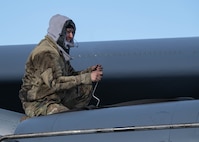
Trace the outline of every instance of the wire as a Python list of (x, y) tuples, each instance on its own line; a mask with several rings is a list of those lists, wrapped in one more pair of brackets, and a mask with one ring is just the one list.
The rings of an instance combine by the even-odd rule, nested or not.
[(95, 92), (98, 85), (98, 82), (97, 82), (94, 87), (92, 94), (92, 97), (96, 99), (97, 101), (96, 107), (97, 106), (98, 108), (100, 101), (100, 99), (99, 98), (95, 96)]

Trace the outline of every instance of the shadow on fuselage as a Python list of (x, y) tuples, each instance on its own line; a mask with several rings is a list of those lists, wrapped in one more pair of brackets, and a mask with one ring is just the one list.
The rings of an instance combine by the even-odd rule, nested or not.
[[(199, 76), (185, 76), (183, 77), (160, 77), (140, 78), (118, 79), (105, 79), (101, 81), (98, 85), (95, 95), (100, 98), (100, 106), (109, 105), (123, 102), (128, 101), (146, 99), (167, 99), (181, 97), (192, 97), (199, 100), (199, 93), (198, 84)], [(19, 112), (23, 112), (20, 101), (18, 97), (18, 93), (21, 84), (21, 80), (9, 82), (0, 82), (0, 86), (1, 86), (0, 90), (2, 98), (0, 100), (1, 109), (2, 108)], [(92, 99), (91, 104), (95, 105), (97, 100)]]

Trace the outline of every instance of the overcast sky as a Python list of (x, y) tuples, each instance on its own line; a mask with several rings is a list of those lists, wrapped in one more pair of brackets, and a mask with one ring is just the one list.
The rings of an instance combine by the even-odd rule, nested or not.
[(36, 44), (46, 35), (49, 21), (52, 16), (58, 13), (70, 17), (76, 24), (77, 29), (75, 38), (78, 42), (87, 41), (98, 41), (117, 40), (140, 39), (162, 38), (179, 37), (188, 37), (199, 36), (199, 0), (97, 0), (25, 0), (5, 0), (1, 1), (0, 10), (0, 15), (1, 19), (0, 26), (0, 45), (29, 44)]

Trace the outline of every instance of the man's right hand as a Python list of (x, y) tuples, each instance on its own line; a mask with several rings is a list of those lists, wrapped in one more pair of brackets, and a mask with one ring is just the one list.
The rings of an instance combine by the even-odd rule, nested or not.
[(101, 80), (103, 75), (103, 74), (102, 70), (94, 70), (96, 71), (92, 71), (91, 74), (91, 78), (92, 82), (97, 82)]

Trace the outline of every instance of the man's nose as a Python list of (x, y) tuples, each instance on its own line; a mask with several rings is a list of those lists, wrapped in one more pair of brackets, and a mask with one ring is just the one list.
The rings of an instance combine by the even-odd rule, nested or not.
[(73, 33), (72, 32), (68, 33), (68, 35), (66, 36), (66, 40), (69, 41), (71, 41), (73, 38)]
[(69, 34), (70, 39), (71, 38), (73, 38), (73, 33), (71, 31)]

